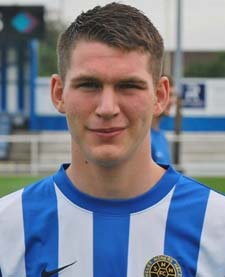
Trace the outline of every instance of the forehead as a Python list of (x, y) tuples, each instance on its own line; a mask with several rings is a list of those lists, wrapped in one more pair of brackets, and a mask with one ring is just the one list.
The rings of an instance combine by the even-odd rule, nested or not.
[(103, 73), (112, 75), (117, 73), (122, 74), (130, 74), (147, 75), (151, 75), (150, 69), (151, 67), (150, 65), (151, 61), (149, 53), (139, 50), (134, 50), (130, 51), (122, 50), (118, 48), (112, 47), (100, 42), (92, 41), (79, 41), (71, 52), (70, 60), (70, 64), (68, 69), (68, 73), (79, 74), (91, 73), (95, 74), (99, 73)]

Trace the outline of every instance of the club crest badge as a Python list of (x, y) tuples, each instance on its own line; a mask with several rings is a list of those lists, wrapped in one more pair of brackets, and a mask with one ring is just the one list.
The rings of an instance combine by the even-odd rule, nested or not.
[(160, 255), (154, 257), (148, 261), (145, 267), (144, 273), (144, 277), (182, 277), (182, 271), (181, 267), (177, 261), (173, 258), (169, 256), (164, 255)]

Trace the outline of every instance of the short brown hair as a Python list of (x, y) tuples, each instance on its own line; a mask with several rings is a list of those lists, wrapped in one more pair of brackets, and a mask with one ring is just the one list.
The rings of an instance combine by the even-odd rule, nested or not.
[(86, 12), (82, 12), (60, 37), (59, 37), (57, 49), (58, 59), (58, 67), (59, 73), (64, 80), (66, 73), (70, 63), (71, 50), (75, 48), (76, 44), (79, 40), (98, 41), (117, 48), (127, 51), (137, 50), (144, 51), (150, 54), (151, 60), (151, 70), (154, 80), (158, 80), (161, 74), (162, 62), (164, 49), (163, 40), (158, 31), (148, 18), (139, 10), (131, 6), (114, 2), (102, 7), (98, 6)]

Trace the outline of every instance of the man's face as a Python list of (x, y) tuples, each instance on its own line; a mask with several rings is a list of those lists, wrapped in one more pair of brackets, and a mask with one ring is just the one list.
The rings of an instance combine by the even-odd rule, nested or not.
[(151, 73), (149, 71), (149, 58), (148, 54), (137, 51), (133, 51), (127, 52), (111, 47), (99, 42), (94, 42), (80, 41), (72, 52), (70, 65), (66, 75), (63, 89), (62, 100), (60, 111), (65, 113), (72, 138), (73, 148), (76, 152), (82, 153), (84, 159), (91, 161), (102, 166), (112, 166), (130, 158), (145, 144), (149, 143), (148, 134), (153, 114), (158, 112), (158, 107)]

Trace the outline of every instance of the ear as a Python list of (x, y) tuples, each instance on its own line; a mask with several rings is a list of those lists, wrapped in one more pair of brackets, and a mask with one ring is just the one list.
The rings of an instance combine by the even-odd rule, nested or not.
[(60, 113), (64, 113), (65, 111), (64, 107), (63, 92), (63, 83), (61, 77), (57, 74), (53, 74), (51, 78), (51, 96), (52, 102), (56, 108)]
[(168, 104), (169, 100), (169, 81), (167, 77), (163, 76), (164, 77), (161, 77), (157, 85), (155, 95), (154, 113), (154, 116), (158, 116), (164, 111)]

